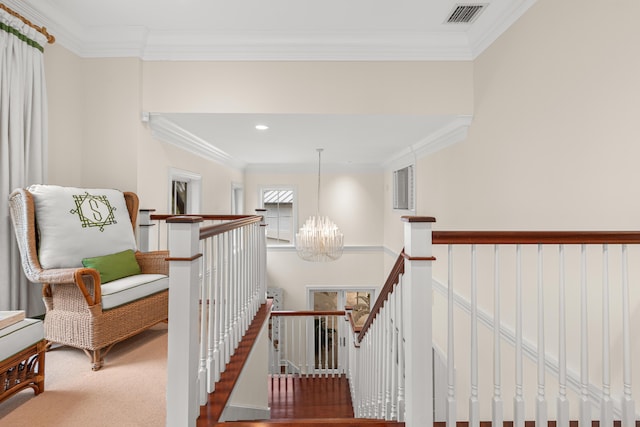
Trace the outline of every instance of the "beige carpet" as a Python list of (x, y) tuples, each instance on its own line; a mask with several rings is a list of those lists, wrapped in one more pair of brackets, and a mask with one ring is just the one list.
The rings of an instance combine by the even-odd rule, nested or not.
[(114, 346), (105, 359), (105, 366), (97, 372), (91, 371), (89, 358), (80, 350), (64, 347), (55, 348), (46, 353), (45, 391), (36, 397), (31, 389), (25, 390), (0, 404), (0, 427), (36, 427), (45, 426), (84, 427), (89, 426), (96, 427), (147, 426), (160, 427), (165, 426), (167, 330), (167, 324), (160, 324), (147, 331)]

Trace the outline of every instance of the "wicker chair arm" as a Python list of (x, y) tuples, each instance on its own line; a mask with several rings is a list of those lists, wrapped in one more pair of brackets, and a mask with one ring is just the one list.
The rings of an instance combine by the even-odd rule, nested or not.
[[(67, 284), (71, 285), (75, 284), (79, 289), (83, 295), (89, 307), (96, 305), (101, 302), (101, 297), (100, 276), (97, 270), (89, 268), (61, 268), (59, 269), (43, 269), (33, 272), (28, 277), (30, 281), (49, 285), (54, 284), (60, 285)], [(92, 280), (94, 285), (94, 296), (89, 292), (85, 282), (85, 278)]]
[(151, 252), (136, 252), (136, 258), (143, 274), (160, 274), (169, 275), (169, 263), (166, 259), (170, 256), (168, 251), (155, 251)]

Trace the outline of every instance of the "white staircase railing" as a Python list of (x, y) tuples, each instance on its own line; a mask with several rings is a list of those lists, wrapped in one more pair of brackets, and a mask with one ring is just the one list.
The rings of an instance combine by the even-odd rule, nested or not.
[[(197, 216), (155, 216), (155, 220), (166, 221), (168, 226), (167, 236), (170, 266), (168, 345), (167, 409), (166, 426), (195, 426), (200, 412), (199, 407), (207, 402), (208, 394), (215, 391), (215, 385), (259, 309), (266, 301), (266, 240), (261, 216), (205, 217), (212, 225), (202, 226), (204, 218)], [(162, 244), (163, 239), (159, 238), (155, 244)]]
[(345, 311), (271, 311), (270, 348), (270, 357), (269, 372), (272, 378), (278, 379), (292, 375), (308, 377), (333, 377), (346, 374), (348, 362), (346, 348), (349, 327), (345, 321)]
[[(631, 362), (639, 357), (632, 344), (638, 340), (631, 330), (629, 287), (640, 280), (640, 232), (506, 232), (428, 231), (428, 218), (405, 218), (405, 253), (400, 257), (363, 330), (354, 334), (349, 356), (349, 373), (356, 416), (404, 421), (410, 426), (432, 425), (433, 417), (431, 342), (447, 349), (446, 388), (438, 393), (446, 394), (446, 423), (454, 427), (457, 420), (468, 420), (471, 427), (488, 420), (499, 426), (504, 420), (514, 420), (514, 427), (522, 427), (527, 419), (542, 425), (554, 419), (559, 427), (568, 427), (571, 419), (585, 426), (593, 421), (611, 427), (617, 419), (624, 426), (635, 426), (636, 419)], [(467, 316), (466, 325), (459, 325), (460, 315)], [(431, 283), (436, 293), (431, 301)], [(430, 263), (435, 266), (432, 279)], [(459, 404), (462, 397), (468, 405)]]
[(428, 426), (433, 424), (433, 385), (431, 325), (431, 265), (434, 259), (431, 255), (431, 224), (435, 219), (428, 217), (402, 217), (405, 224), (405, 249), (398, 258), (362, 329), (352, 334), (352, 343), (349, 347), (349, 377), (355, 416), (405, 422), (407, 426)]
[[(434, 231), (433, 244), (445, 246), (441, 253), (436, 250), (438, 261), (449, 266), (442, 269), (445, 279), (440, 291), (449, 300), (447, 314), (449, 324), (446, 336), (450, 352), (470, 354), (470, 400), (469, 425), (479, 425), (477, 372), (485, 368), (478, 359), (479, 345), (477, 323), (482, 322), (493, 330), (493, 343), (483, 345), (487, 353), (492, 354), (493, 384), (485, 384), (483, 396), (492, 394), (492, 422), (498, 423), (505, 418), (503, 367), (507, 362), (515, 365), (512, 413), (506, 416), (514, 420), (514, 426), (523, 426), (525, 419), (535, 418), (536, 423), (544, 424), (550, 419), (555, 419), (559, 426), (568, 426), (571, 419), (577, 419), (582, 426), (598, 420), (601, 425), (612, 426), (614, 419), (621, 420), (623, 426), (634, 426), (636, 418), (634, 400), (632, 396), (629, 315), (629, 248), (634, 245), (636, 260), (640, 246), (640, 232), (457, 232)], [(453, 327), (454, 299), (459, 297), (458, 288), (468, 295), (470, 324), (468, 346), (460, 342)], [(515, 361), (505, 360), (500, 347), (503, 342), (513, 344)], [(451, 404), (456, 405), (455, 390), (461, 385), (450, 375)], [(620, 315), (617, 329), (613, 329), (610, 316), (613, 306)], [(451, 372), (460, 359), (449, 356), (448, 365)], [(620, 339), (614, 350), (610, 337), (612, 333)], [(602, 378), (599, 386), (591, 380), (594, 372)], [(612, 384), (612, 368), (618, 368), (615, 377), (619, 379), (617, 384)], [(454, 410), (447, 419), (448, 424), (456, 421)], [(611, 286), (614, 281), (619, 295), (615, 299)], [(493, 295), (478, 302), (478, 294)], [(618, 363), (612, 363), (611, 354), (617, 354)], [(510, 313), (510, 322), (504, 320), (507, 309)], [(557, 390), (554, 405), (551, 390)], [(555, 379), (557, 383), (550, 387), (548, 383)], [(599, 336), (594, 335), (593, 329), (599, 329)], [(464, 345), (462, 352), (457, 348)]]

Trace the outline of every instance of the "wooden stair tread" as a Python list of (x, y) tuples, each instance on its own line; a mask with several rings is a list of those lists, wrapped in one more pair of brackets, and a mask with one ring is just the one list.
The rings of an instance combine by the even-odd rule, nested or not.
[(216, 426), (241, 427), (256, 427), (272, 425), (283, 427), (293, 427), (301, 425), (320, 427), (351, 426), (357, 426), (361, 425), (365, 426), (394, 427), (400, 426), (404, 427), (404, 423), (392, 421), (369, 419), (361, 419), (355, 418), (351, 419), (339, 418), (324, 418), (322, 419), (291, 419), (248, 421), (229, 421), (216, 424)]

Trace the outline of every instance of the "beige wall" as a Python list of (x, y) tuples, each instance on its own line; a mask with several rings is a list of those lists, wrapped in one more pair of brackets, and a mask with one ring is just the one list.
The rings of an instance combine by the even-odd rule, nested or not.
[(385, 114), (470, 114), (472, 110), (472, 64), (468, 62), (305, 62), (145, 62), (143, 80), (144, 96), (143, 109), (153, 112), (194, 112), (247, 113), (328, 113), (341, 114), (358, 113)]
[(73, 186), (79, 184), (82, 178), (84, 111), (82, 80), (82, 60), (59, 45), (55, 44), (47, 47), (45, 54), (45, 63), (48, 98), (49, 124), (49, 143), (48, 182), (52, 184)]
[(640, 110), (640, 56), (632, 54), (633, 47), (640, 39), (640, 30), (631, 17), (640, 7), (638, 2), (628, 1), (588, 3), (573, 1), (556, 2), (540, 0), (517, 23), (474, 62), (475, 114), (467, 141), (421, 160), (419, 164), (419, 208), (421, 213), (437, 216), (439, 228), (493, 228), (622, 229), (637, 228), (640, 215), (640, 200), (636, 195), (634, 183), (640, 181), (640, 172), (636, 160), (640, 155), (640, 128), (636, 125)]
[[(640, 130), (636, 124), (640, 111), (640, 56), (631, 52), (640, 40), (640, 30), (633, 17), (640, 12), (640, 3), (631, 1), (593, 2), (539, 0), (525, 15), (474, 62), (474, 117), (468, 137), (465, 141), (418, 161), (418, 214), (436, 216), (438, 229), (638, 229), (640, 218), (640, 201), (636, 189), (640, 176), (637, 160), (640, 156)], [(590, 381), (597, 385), (601, 383), (600, 361), (601, 277), (594, 271), (589, 279), (590, 347)], [(510, 415), (512, 409), (514, 360), (511, 347), (503, 346), (503, 369), (505, 412)], [(619, 326), (620, 316), (618, 287), (612, 290), (612, 358), (612, 366), (619, 369), (621, 363)], [(525, 339), (535, 343), (535, 285), (525, 287), (525, 308)], [(468, 353), (457, 352), (456, 365), (459, 390), (463, 400), (469, 395)], [(481, 418), (490, 418), (491, 368), (480, 371)], [(550, 279), (545, 290), (548, 300), (546, 323), (549, 329), (557, 317), (557, 282)], [(505, 285), (503, 304), (508, 313), (503, 319), (512, 327), (513, 287), (510, 280)], [(456, 312), (456, 324), (462, 341), (459, 348), (467, 348), (468, 317)], [(640, 289), (632, 285), (631, 294), (632, 325), (639, 323)], [(480, 326), (481, 358), (490, 359), (492, 339), (487, 330)], [(491, 285), (480, 289), (480, 309), (492, 312)], [(535, 396), (535, 367), (526, 364), (525, 379), (529, 396)], [(557, 392), (548, 379), (549, 412), (553, 417)], [(549, 331), (548, 350), (553, 357), (557, 345), (553, 331)], [(580, 314), (574, 312), (568, 319), (568, 330), (575, 330)], [(574, 353), (569, 360), (569, 370), (579, 373), (579, 361)], [(446, 348), (446, 339), (436, 330), (435, 335), (442, 348)], [(459, 281), (459, 292), (468, 296), (468, 284)], [(570, 287), (569, 301), (577, 300), (577, 287)], [(459, 405), (459, 418), (466, 418), (467, 405)], [(434, 305), (437, 313), (444, 302), (437, 294)], [(444, 281), (443, 270), (436, 260), (437, 276)], [(635, 368), (633, 383), (637, 394), (639, 377)], [(638, 360), (640, 346), (633, 344), (634, 360)], [(527, 419), (532, 419), (534, 406), (527, 405)], [(618, 376), (613, 394), (619, 395), (621, 390)], [(577, 343), (578, 336), (571, 332), (570, 343)], [(555, 261), (549, 259), (544, 262), (548, 269)], [(437, 322), (446, 322), (440, 312)], [(571, 410), (578, 410), (575, 398)], [(480, 268), (492, 270), (491, 264)], [(575, 353), (576, 344), (568, 349)]]

